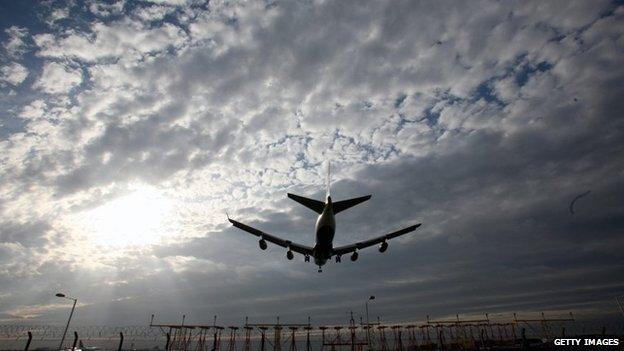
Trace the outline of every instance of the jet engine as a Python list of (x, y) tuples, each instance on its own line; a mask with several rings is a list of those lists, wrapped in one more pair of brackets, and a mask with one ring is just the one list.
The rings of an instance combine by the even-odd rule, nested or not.
[(262, 238), (259, 242), (259, 246), (261, 250), (266, 250), (267, 248), (267, 244), (265, 240), (263, 239)]
[(355, 262), (358, 258), (359, 255), (357, 251), (353, 252), (353, 253), (350, 258), (351, 260), (351, 261)]
[(379, 252), (383, 253), (384, 252), (388, 249), (388, 243), (384, 241), (384, 242), (381, 243), (379, 247)]
[(286, 255), (288, 260), (292, 260), (294, 257), (294, 255), (292, 251), (290, 250), (288, 250)]

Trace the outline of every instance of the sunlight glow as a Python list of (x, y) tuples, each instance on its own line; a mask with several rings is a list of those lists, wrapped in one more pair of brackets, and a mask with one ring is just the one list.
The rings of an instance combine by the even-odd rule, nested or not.
[(115, 247), (144, 246), (158, 242), (165, 234), (164, 223), (168, 216), (171, 209), (171, 202), (155, 189), (148, 187), (141, 187), (129, 194), (111, 201), (83, 214), (82, 221), (89, 241), (95, 244)]

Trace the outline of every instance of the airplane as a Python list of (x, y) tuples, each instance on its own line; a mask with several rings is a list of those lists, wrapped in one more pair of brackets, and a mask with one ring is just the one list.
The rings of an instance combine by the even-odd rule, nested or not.
[(322, 266), (335, 255), (335, 262), (340, 264), (342, 255), (351, 253), (351, 261), (355, 262), (359, 256), (358, 251), (365, 248), (379, 244), (379, 252), (384, 253), (388, 248), (388, 240), (416, 230), (422, 223), (417, 224), (383, 235), (367, 240), (344, 246), (334, 247), (333, 243), (336, 227), (335, 215), (343, 211), (370, 199), (372, 195), (368, 195), (350, 199), (334, 202), (330, 195), (330, 167), (328, 163), (326, 195), (325, 202), (320, 201), (289, 193), (286, 195), (291, 199), (319, 214), (315, 225), (316, 241), (313, 247), (296, 243), (267, 233), (232, 219), (226, 214), (229, 221), (233, 226), (260, 238), (259, 245), (261, 250), (267, 250), (267, 241), (287, 249), (286, 258), (291, 261), (294, 257), (293, 251), (303, 255), (305, 262), (309, 262), (311, 255), (318, 268), (318, 273), (322, 273)]

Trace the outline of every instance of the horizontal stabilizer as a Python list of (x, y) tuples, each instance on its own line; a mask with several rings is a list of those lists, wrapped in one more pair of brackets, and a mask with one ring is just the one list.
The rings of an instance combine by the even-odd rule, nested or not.
[(338, 213), (354, 206), (370, 199), (372, 195), (368, 195), (362, 197), (354, 198), (333, 203), (333, 209), (334, 215)]
[(287, 196), (295, 201), (312, 210), (319, 214), (321, 214), (323, 211), (325, 205), (323, 202), (296, 195), (294, 194), (288, 193)]

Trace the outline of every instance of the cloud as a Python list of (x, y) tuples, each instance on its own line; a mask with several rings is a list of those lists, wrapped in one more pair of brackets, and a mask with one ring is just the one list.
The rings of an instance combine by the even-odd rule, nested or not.
[(91, 62), (106, 59), (117, 59), (122, 58), (133, 61), (139, 59), (145, 54), (156, 53), (171, 47), (175, 48), (180, 46), (184, 43), (185, 35), (179, 28), (165, 22), (161, 27), (147, 28), (140, 24), (126, 19), (112, 26), (99, 22), (93, 22), (90, 35), (69, 30), (62, 35), (57, 36), (47, 33), (34, 36), (34, 41), (39, 48), (38, 55), (50, 58), (66, 58), (77, 59)]
[(58, 21), (65, 19), (69, 16), (69, 12), (70, 12), (69, 8), (56, 8), (58, 9), (54, 9), (50, 15), (49, 22), (49, 24), (53, 24)]
[(163, 4), (177, 6), (183, 5), (189, 2), (186, 0), (150, 0), (148, 1), (154, 3), (159, 4)]
[(3, 44), (3, 46), (8, 55), (15, 58), (18, 58), (26, 52), (28, 45), (23, 39), (28, 36), (28, 29), (26, 28), (16, 26), (12, 26), (4, 30), (8, 37), (8, 38)]
[(89, 5), (89, 11), (95, 15), (101, 17), (108, 17), (114, 15), (120, 15), (123, 11), (124, 6), (125, 4), (125, 0), (115, 1), (111, 3), (91, 2)]
[(45, 222), (31, 223), (24, 223), (4, 222), (2, 225), (3, 230), (0, 236), (0, 242), (7, 243), (18, 243), (23, 246), (27, 247), (36, 246), (42, 247), (46, 246), (46, 242), (47, 240), (45, 236), (50, 229), (50, 225)]
[(82, 75), (81, 71), (55, 62), (49, 62), (44, 65), (42, 73), (38, 81), (33, 84), (33, 88), (42, 90), (47, 93), (54, 94), (67, 93), (72, 89), (79, 85), (82, 81)]
[(155, 21), (159, 21), (163, 19), (166, 15), (172, 12), (172, 11), (176, 9), (167, 6), (163, 6), (155, 5), (154, 6), (144, 7), (137, 8), (134, 13), (137, 17), (143, 21), (148, 21), (146, 22)]
[(15, 62), (13, 62), (10, 64), (2, 67), (0, 70), (1, 75), (0, 79), (11, 84), (15, 86), (21, 84), (25, 80), (28, 75), (28, 70), (23, 66)]

